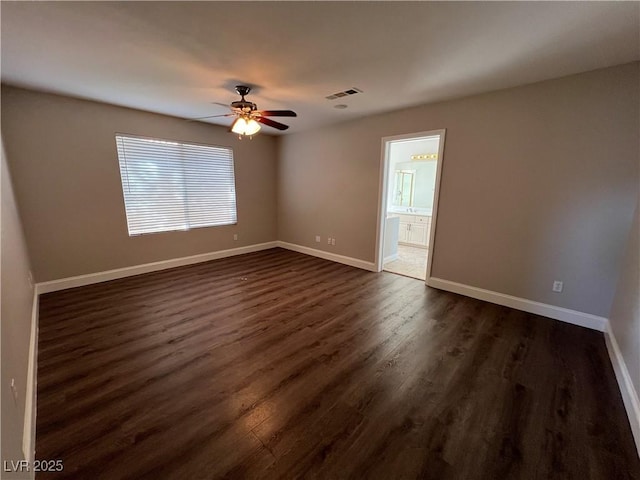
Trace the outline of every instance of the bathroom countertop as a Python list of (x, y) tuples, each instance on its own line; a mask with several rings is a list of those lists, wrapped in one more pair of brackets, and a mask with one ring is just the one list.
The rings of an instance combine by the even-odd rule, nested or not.
[(407, 209), (389, 209), (387, 212), (387, 216), (398, 215), (402, 214), (403, 215), (426, 216), (432, 216), (432, 209), (415, 209), (415, 211), (407, 211)]

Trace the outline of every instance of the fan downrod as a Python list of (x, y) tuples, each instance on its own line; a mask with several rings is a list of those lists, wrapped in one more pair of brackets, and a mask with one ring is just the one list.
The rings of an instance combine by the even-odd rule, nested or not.
[(241, 95), (243, 101), (246, 100), (244, 99), (245, 95), (248, 95), (251, 90), (251, 87), (242, 85), (238, 85), (235, 89), (238, 94)]

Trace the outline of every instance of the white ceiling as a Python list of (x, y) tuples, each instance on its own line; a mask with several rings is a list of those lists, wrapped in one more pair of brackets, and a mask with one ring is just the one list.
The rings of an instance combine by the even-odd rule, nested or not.
[[(640, 2), (193, 2), (1, 2), (2, 82), (187, 118), (226, 113), (225, 108), (211, 102), (229, 103), (238, 98), (232, 86), (243, 83), (256, 87), (248, 97), (262, 109), (294, 109), (300, 117), (285, 120), (293, 132), (379, 112), (509, 87), (633, 61), (640, 60)], [(364, 93), (331, 101), (325, 96), (354, 87), (362, 89)], [(333, 108), (338, 102), (349, 106), (345, 110)]]

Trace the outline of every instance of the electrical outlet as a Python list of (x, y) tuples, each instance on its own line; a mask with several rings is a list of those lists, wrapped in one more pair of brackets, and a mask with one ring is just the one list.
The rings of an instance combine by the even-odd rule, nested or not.
[(553, 285), (552, 290), (555, 292), (562, 292), (563, 288), (563, 282), (557, 280), (553, 282)]
[(332, 241), (331, 237), (328, 237), (327, 240), (327, 244), (330, 245), (331, 245)]
[(320, 243), (321, 241), (321, 237), (318, 235), (316, 235), (315, 238), (316, 243)]
[(17, 388), (15, 384), (15, 380), (16, 379), (12, 378), (10, 383), (10, 387), (13, 397), (14, 401), (17, 406), (18, 403), (18, 393)]
[(238, 235), (237, 233), (233, 235), (233, 240), (236, 241), (238, 240)]
[(331, 240), (331, 245), (334, 246), (336, 245), (336, 240), (337, 239), (333, 238)]

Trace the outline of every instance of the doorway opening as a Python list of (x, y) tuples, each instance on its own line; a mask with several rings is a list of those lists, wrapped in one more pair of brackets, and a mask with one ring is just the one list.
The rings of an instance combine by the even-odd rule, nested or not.
[(434, 248), (438, 199), (444, 145), (445, 129), (383, 138), (379, 203), (379, 219), (377, 244), (376, 267), (378, 271), (382, 270), (415, 278), (426, 281), (430, 275)]

